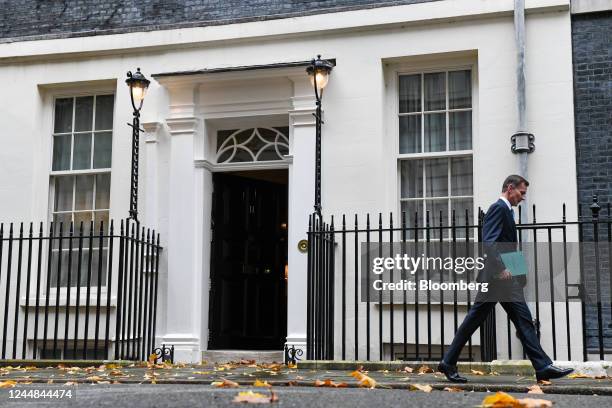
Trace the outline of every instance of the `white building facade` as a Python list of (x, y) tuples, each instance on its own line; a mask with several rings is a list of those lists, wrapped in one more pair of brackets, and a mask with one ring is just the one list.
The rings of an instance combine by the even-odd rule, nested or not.
[[(280, 350), (285, 343), (304, 348), (306, 340), (307, 255), (297, 247), (306, 236), (314, 201), (315, 142), (314, 93), (304, 68), (315, 55), (336, 62), (323, 96), (322, 196), (323, 216), (412, 212), (417, 208), (447, 215), (454, 209), (474, 214), (497, 199), (504, 177), (518, 171), (518, 157), (510, 150), (510, 136), (517, 131), (516, 51), (512, 1), (443, 0), (258, 21), (66, 38), (28, 40), (0, 43), (2, 150), (1, 221), (94, 221), (125, 218), (128, 212), (130, 175), (132, 110), (124, 73), (139, 67), (151, 81), (141, 114), (139, 220), (159, 231), (163, 248), (160, 264), (156, 343), (174, 344), (177, 361), (199, 361), (208, 349)], [(529, 203), (537, 203), (540, 220), (559, 220), (563, 202), (569, 215), (576, 214), (576, 156), (574, 138), (571, 25), (569, 0), (529, 0), (525, 1), (527, 130), (536, 135), (536, 150), (529, 155)], [(239, 267), (239, 279), (228, 276)], [(439, 342), (451, 342), (449, 331)], [(239, 213), (246, 224), (235, 225)]]

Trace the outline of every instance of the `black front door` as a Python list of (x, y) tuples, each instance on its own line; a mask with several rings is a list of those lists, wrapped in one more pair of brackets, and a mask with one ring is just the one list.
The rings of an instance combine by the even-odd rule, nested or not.
[(286, 335), (286, 309), (287, 305), (285, 271), (287, 260), (287, 184), (260, 180), (228, 174), (216, 173), (213, 177), (214, 188), (212, 217), (213, 221), (211, 265), (211, 296), (209, 349), (235, 349), (282, 350)]

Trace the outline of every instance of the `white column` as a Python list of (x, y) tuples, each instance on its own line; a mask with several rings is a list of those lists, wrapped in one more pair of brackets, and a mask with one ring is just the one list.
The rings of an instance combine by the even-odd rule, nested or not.
[(306, 355), (307, 295), (307, 254), (298, 251), (298, 244), (300, 240), (307, 239), (308, 223), (309, 214), (313, 214), (315, 180), (315, 119), (313, 115), (315, 103), (311, 88), (306, 75), (299, 77), (293, 78), (296, 95), (292, 99), (294, 109), (289, 112), (290, 122), (290, 154), (292, 161), (289, 167), (289, 197), (288, 266), (288, 278), (287, 345), (303, 349), (303, 359)]
[(161, 122), (147, 122), (140, 124), (144, 130), (144, 153), (142, 159), (145, 171), (144, 173), (143, 194), (144, 199), (142, 204), (144, 219), (144, 226), (156, 228), (159, 224), (159, 168), (158, 145), (158, 134), (162, 128)]
[(198, 181), (194, 164), (194, 140), (201, 127), (198, 119), (194, 117), (194, 90), (193, 85), (169, 88), (171, 116), (166, 120), (170, 137), (168, 199), (168, 219), (167, 238), (165, 242), (165, 255), (167, 259), (167, 283), (166, 330), (162, 342), (175, 345), (175, 360), (185, 362), (199, 362), (201, 347), (201, 297), (202, 279), (201, 266), (197, 261), (201, 250), (198, 246), (202, 226), (196, 223), (202, 220), (198, 213), (202, 208), (196, 208), (197, 194), (202, 189), (195, 186)]

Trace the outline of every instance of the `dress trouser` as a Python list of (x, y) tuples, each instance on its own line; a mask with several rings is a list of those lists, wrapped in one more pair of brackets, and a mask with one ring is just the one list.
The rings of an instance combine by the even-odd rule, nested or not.
[[(524, 300), (511, 302), (500, 302), (506, 312), (516, 328), (524, 350), (531, 362), (535, 370), (539, 371), (552, 364), (551, 360), (541, 347), (532, 319), (530, 311)], [(444, 362), (450, 365), (456, 365), (462, 349), (476, 330), (483, 322), (493, 309), (497, 302), (493, 301), (484, 302), (476, 301), (471, 307), (465, 319), (458, 329), (450, 346), (447, 350), (443, 358)], [(520, 288), (520, 294), (522, 298), (522, 288)]]

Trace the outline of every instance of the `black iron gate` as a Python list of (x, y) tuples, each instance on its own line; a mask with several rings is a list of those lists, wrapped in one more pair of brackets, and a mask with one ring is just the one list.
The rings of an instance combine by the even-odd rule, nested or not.
[[(372, 222), (369, 213), (361, 223), (357, 214), (352, 217), (342, 216), (339, 227), (334, 226), (334, 216), (327, 225), (315, 214), (309, 219), (307, 335), (307, 359), (401, 360), (435, 360), (441, 358), (460, 322), (460, 315), (469, 309), (473, 299), (468, 298), (464, 305), (456, 299), (434, 303), (429, 298), (424, 302), (407, 302), (405, 295), (403, 302), (395, 303), (392, 296), (386, 303), (380, 298), (360, 298), (360, 246), (386, 242), (397, 245), (407, 242), (428, 244), (438, 242), (481, 242), (483, 213), (479, 208), (476, 220), (468, 210), (460, 214), (452, 211), (449, 222), (444, 225), (442, 214), (433, 223), (429, 211), (424, 215), (402, 213), (399, 222), (394, 225), (393, 213), (384, 222), (382, 213)], [(602, 361), (612, 348), (612, 214), (608, 203), (602, 215), (596, 196), (586, 212), (579, 207), (576, 221), (568, 221), (563, 203), (560, 222), (538, 222), (534, 204), (530, 223), (517, 225), (519, 246), (558, 243), (563, 249), (570, 245), (569, 235), (574, 236), (578, 244), (591, 243), (587, 248), (580, 244), (580, 260), (579, 277), (573, 280), (567, 274), (567, 258), (562, 285), (566, 295), (560, 300), (554, 298), (552, 289), (536, 288), (532, 311), (538, 336), (545, 330), (549, 344), (545, 349), (553, 359), (579, 357), (585, 360), (599, 357)], [(497, 323), (493, 312), (478, 330), (479, 343), (476, 347), (471, 339), (460, 359), (490, 361), (497, 358), (501, 340), (508, 345), (503, 350), (508, 358), (524, 358), (524, 353), (513, 352), (512, 345), (518, 341), (509, 321)], [(578, 344), (577, 333), (582, 337), (582, 354), (572, 349), (572, 344)], [(572, 323), (572, 312), (581, 315), (581, 324)], [(547, 311), (544, 320), (542, 308)]]

